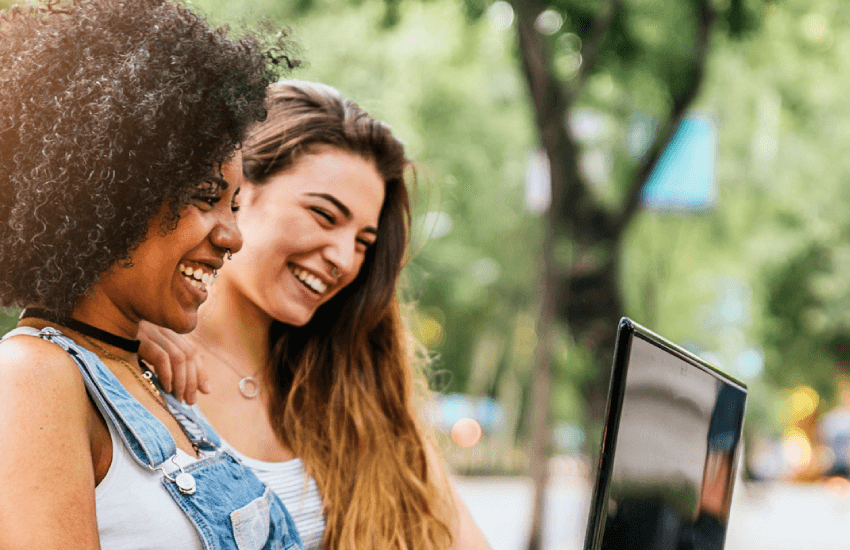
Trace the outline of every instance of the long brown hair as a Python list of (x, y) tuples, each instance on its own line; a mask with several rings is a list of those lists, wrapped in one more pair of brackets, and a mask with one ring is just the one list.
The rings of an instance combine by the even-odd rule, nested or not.
[(331, 148), (356, 154), (374, 163), (386, 186), (375, 245), (369, 248), (358, 278), (320, 308), (305, 326), (297, 327), (274, 321), (270, 330), (274, 395), (269, 409), (276, 434), (299, 456), (316, 481), (323, 498), (326, 525), (323, 548), (359, 550), (365, 548), (434, 549), (451, 546), (450, 496), (446, 488), (444, 470), (428, 447), (429, 443), (417, 415), (409, 340), (403, 325), (396, 291), (407, 248), (410, 227), (409, 200), (404, 174), (409, 165), (403, 146), (386, 123), (378, 121), (330, 86), (302, 81), (284, 81), (272, 86), (269, 95), (269, 117), (250, 134), (243, 151), (245, 176), (252, 184), (263, 185), (272, 176), (288, 169), (302, 156)]

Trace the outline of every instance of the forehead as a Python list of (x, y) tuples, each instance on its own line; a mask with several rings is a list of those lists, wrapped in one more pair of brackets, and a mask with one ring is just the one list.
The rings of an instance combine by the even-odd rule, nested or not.
[(326, 194), (331, 195), (346, 206), (352, 212), (352, 219), (361, 223), (376, 226), (379, 218), (385, 195), (385, 184), (373, 161), (365, 159), (358, 155), (335, 149), (328, 149), (300, 157), (292, 167), (283, 174), (287, 181), (282, 183), (289, 188), (289, 191), (306, 199), (318, 194)]
[(241, 150), (237, 150), (229, 159), (222, 164), (221, 169), (222, 177), (234, 188), (242, 184), (242, 170), (243, 156)]

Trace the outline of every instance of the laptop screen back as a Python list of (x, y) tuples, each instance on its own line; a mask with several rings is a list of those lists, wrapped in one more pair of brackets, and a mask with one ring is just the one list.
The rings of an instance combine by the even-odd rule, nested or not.
[(622, 324), (609, 399), (609, 407), (591, 516), (586, 546), (587, 550), (718, 550), (723, 548), (740, 443), (740, 438), (747, 392), (745, 387), (681, 349), (633, 323)]

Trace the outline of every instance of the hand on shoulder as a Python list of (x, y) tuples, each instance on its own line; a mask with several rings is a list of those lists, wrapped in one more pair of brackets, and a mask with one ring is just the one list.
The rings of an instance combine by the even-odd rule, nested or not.
[(191, 405), (196, 403), (198, 391), (209, 394), (208, 377), (198, 358), (198, 348), (187, 335), (179, 335), (167, 329), (143, 321), (140, 325), (138, 338), (141, 342), (138, 355), (150, 365), (156, 374), (163, 389), (178, 399)]

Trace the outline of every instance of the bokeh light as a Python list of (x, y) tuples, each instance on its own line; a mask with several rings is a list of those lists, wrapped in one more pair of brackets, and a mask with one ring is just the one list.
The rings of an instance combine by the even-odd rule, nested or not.
[(507, 1), (497, 1), (487, 10), (487, 17), (492, 27), (497, 30), (506, 30), (510, 28), (514, 20), (514, 12), (512, 7)]
[(473, 447), (480, 441), (482, 434), (482, 429), (479, 423), (475, 420), (471, 418), (461, 418), (453, 426), (451, 432), (451, 436), (454, 442), (459, 446), (465, 448)]
[(816, 390), (809, 386), (805, 385), (800, 385), (795, 388), (789, 396), (787, 403), (788, 411), (793, 422), (795, 422), (807, 417), (815, 412), (821, 399)]
[(563, 16), (554, 10), (549, 9), (542, 12), (535, 21), (535, 29), (542, 34), (547, 35), (552, 35), (559, 31), (564, 24), (564, 20)]
[(783, 451), (788, 462), (796, 468), (801, 469), (805, 468), (811, 463), (813, 455), (813, 450), (808, 437), (800, 428), (791, 428), (786, 434), (783, 441)]
[(427, 347), (432, 348), (440, 344), (444, 337), (444, 330), (442, 325), (438, 319), (431, 315), (423, 314), (418, 317), (414, 326), (414, 331), (418, 340)]

